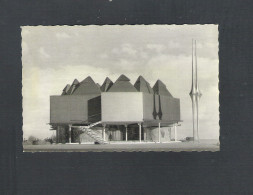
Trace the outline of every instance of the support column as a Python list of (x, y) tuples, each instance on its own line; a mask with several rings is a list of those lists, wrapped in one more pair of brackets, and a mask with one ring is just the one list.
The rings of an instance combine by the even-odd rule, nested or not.
[(70, 123), (69, 128), (69, 143), (71, 143), (71, 137), (72, 137), (71, 133), (71, 129), (72, 125)]
[(169, 127), (169, 134), (170, 140), (169, 140), (170, 142), (172, 138), (171, 135), (171, 127), (169, 125), (168, 129)]
[(103, 141), (105, 141), (105, 129), (106, 125), (104, 123), (103, 125)]
[(147, 128), (144, 128), (144, 141), (148, 140), (146, 139), (147, 135)]
[(59, 143), (59, 130), (60, 126), (57, 126), (56, 135), (56, 143)]
[(125, 134), (126, 132), (125, 137), (125, 141), (128, 141), (128, 132), (127, 125), (125, 125)]
[(139, 125), (139, 140), (141, 143), (141, 123), (137, 124)]
[(159, 143), (161, 143), (161, 135), (160, 122), (158, 124), (158, 134), (159, 132), (158, 139)]
[(175, 124), (174, 129), (175, 137), (175, 141), (177, 141), (177, 126)]

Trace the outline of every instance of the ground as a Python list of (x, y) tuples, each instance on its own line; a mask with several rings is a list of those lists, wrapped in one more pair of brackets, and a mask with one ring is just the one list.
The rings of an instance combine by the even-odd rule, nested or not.
[(194, 142), (180, 142), (158, 143), (146, 143), (132, 142), (127, 144), (124, 142), (110, 142), (112, 143), (102, 145), (98, 144), (63, 144), (41, 145), (24, 145), (24, 152), (99, 152), (103, 151), (108, 152), (114, 152), (127, 151), (125, 152), (138, 151), (146, 152), (151, 151), (173, 151), (177, 152), (182, 151), (219, 151), (219, 140), (202, 140), (198, 143)]

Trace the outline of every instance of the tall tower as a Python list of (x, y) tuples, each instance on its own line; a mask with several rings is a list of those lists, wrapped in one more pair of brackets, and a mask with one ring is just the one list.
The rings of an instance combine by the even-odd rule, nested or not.
[(199, 141), (199, 116), (198, 118), (199, 111), (198, 104), (199, 106), (199, 101), (202, 95), (199, 89), (198, 82), (198, 77), (197, 60), (196, 41), (197, 40), (193, 41), (192, 39), (192, 85), (191, 90), (189, 94), (191, 98), (192, 102), (192, 111), (193, 129), (193, 137), (194, 141)]

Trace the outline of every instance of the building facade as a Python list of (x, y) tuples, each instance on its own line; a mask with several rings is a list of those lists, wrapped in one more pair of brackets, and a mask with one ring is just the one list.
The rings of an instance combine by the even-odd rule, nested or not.
[(61, 95), (55, 96), (50, 96), (50, 120), (51, 130), (56, 130), (56, 139), (57, 143), (104, 143), (116, 141), (124, 141), (129, 142), (133, 141), (144, 142), (168, 142), (173, 140), (177, 140), (176, 132), (176, 128), (180, 120), (180, 100), (172, 96), (163, 82), (158, 80), (152, 88), (148, 82), (140, 75), (134, 85), (131, 84), (129, 79), (125, 75), (121, 75), (114, 84), (108, 77), (101, 86), (94, 82), (92, 78), (88, 77), (81, 82), (75, 79), (71, 85), (66, 85)]

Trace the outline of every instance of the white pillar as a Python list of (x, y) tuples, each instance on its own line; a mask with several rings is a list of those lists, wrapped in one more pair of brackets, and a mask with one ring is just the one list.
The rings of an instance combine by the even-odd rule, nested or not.
[(178, 126), (174, 125), (175, 138), (175, 141), (177, 141), (177, 127)]
[(103, 128), (103, 133), (102, 131), (103, 137), (104, 142), (105, 140), (105, 129), (106, 125), (104, 123)]
[(171, 141), (171, 127), (167, 127), (169, 128), (169, 134), (170, 140), (168, 141)]
[(56, 143), (59, 143), (59, 132), (60, 126), (57, 126), (56, 135)]
[(141, 143), (141, 123), (139, 123), (139, 140)]
[(128, 132), (127, 125), (125, 125), (126, 130), (125, 134), (126, 132), (125, 137), (125, 141), (128, 141), (128, 134), (127, 130)]
[(69, 143), (71, 143), (71, 129), (72, 125), (69, 125)]
[(148, 129), (144, 128), (144, 141), (148, 140), (146, 139), (147, 135), (147, 130)]
[(160, 144), (161, 142), (161, 135), (160, 122), (158, 124), (158, 134), (159, 132), (158, 138)]

